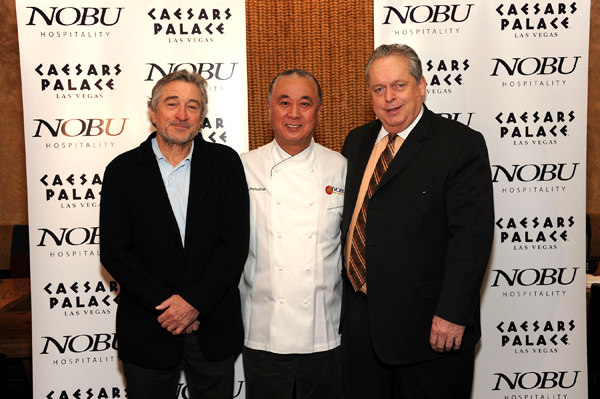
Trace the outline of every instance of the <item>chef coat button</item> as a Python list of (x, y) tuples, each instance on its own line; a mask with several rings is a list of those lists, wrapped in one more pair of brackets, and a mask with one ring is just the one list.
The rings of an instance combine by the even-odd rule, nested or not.
[(284, 303), (284, 299), (282, 298), (280, 298), (279, 301), (280, 304), (283, 304)]
[(312, 269), (310, 267), (306, 267), (306, 271), (310, 271)]
[(313, 173), (314, 171), (314, 170), (312, 167), (310, 170), (310, 173)]
[(309, 233), (308, 236), (308, 238), (312, 238), (312, 233)]
[(279, 239), (280, 238), (282, 237), (282, 233), (278, 233), (277, 235)]
[(283, 270), (283, 266), (279, 266), (279, 270), (282, 271)]
[(281, 204), (281, 200), (277, 200), (276, 202), (278, 206), (279, 205)]
[(274, 171), (276, 172), (274, 173), (278, 173), (279, 171), (279, 170), (277, 167)]
[(313, 205), (313, 201), (309, 201), (311, 202), (307, 203), (311, 206)]
[(309, 303), (308, 302), (306, 299), (302, 302), (305, 304)]

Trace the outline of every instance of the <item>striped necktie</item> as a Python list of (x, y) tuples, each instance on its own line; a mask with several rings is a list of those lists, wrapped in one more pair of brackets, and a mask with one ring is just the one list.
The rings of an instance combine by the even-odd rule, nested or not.
[(366, 293), (366, 268), (365, 255), (366, 233), (366, 220), (368, 203), (381, 179), (394, 157), (394, 144), (397, 134), (395, 133), (389, 133), (387, 146), (380, 156), (376, 165), (367, 190), (359, 213), (357, 217), (356, 223), (352, 238), (352, 245), (350, 255), (350, 259), (347, 270), (348, 276), (355, 291), (361, 291)]

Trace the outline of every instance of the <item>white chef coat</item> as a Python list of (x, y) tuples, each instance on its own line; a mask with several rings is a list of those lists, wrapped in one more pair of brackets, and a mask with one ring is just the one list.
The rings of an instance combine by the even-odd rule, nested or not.
[(292, 157), (274, 141), (258, 149), (241, 155), (244, 166), (250, 194), (251, 224), (250, 249), (240, 286), (245, 334), (245, 345), (249, 348), (283, 354), (319, 352), (335, 348), (340, 344), (339, 326), (342, 288), (341, 234), (340, 230), (346, 172), (346, 159), (340, 154), (311, 141), (309, 148)]

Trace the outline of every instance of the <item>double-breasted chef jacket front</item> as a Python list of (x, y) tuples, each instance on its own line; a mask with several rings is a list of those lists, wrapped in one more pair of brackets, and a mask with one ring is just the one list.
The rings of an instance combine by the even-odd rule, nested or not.
[(251, 229), (250, 248), (240, 286), (246, 346), (253, 349), (283, 354), (320, 352), (336, 348), (340, 343), (339, 327), (342, 280), (341, 241), (340, 231), (346, 173), (346, 161), (343, 156), (312, 141), (308, 148), (293, 157), (287, 154), (275, 141), (241, 156), (247, 178), (251, 207)]

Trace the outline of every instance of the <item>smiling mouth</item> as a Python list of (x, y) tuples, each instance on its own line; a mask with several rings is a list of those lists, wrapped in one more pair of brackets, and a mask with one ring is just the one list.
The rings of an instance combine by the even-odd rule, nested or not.
[(303, 125), (298, 125), (286, 124), (286, 127), (293, 128), (298, 128), (302, 126)]

